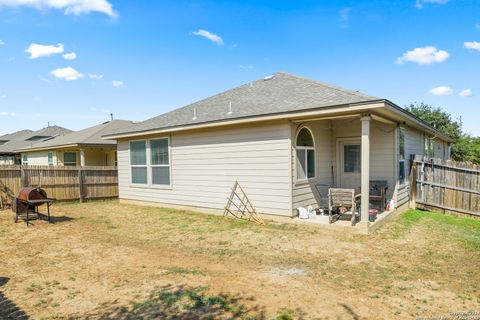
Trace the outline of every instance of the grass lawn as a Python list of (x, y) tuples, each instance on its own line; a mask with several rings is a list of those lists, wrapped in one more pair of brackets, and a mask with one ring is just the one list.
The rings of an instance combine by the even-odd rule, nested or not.
[(2, 298), (35, 319), (158, 319), (162, 318), (199, 319), (298, 319), (382, 319), (445, 316), (452, 312), (480, 310), (480, 220), (452, 217), (430, 212), (408, 211), (371, 236), (352, 235), (315, 226), (269, 222), (264, 226), (218, 216), (167, 209), (119, 204), (116, 200), (80, 204), (56, 204), (52, 213), (59, 221), (52, 225), (40, 220), (28, 228), (22, 223), (13, 224), (11, 211), (0, 211), (0, 319)]

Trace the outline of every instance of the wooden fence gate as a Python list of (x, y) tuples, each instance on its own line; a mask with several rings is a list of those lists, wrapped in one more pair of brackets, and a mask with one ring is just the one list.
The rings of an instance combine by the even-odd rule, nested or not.
[(410, 175), (410, 193), (411, 207), (434, 210), (446, 213), (459, 213), (473, 216), (480, 217), (480, 166), (478, 165), (439, 159), (428, 158), (416, 155), (412, 159), (412, 165)]
[(118, 174), (117, 167), (111, 166), (100, 167), (94, 166), (77, 167), (69, 166), (20, 166), (0, 166), (0, 204), (6, 205), (11, 203), (12, 197), (16, 196), (22, 187), (41, 187), (47, 192), (48, 196), (61, 200), (79, 200), (81, 201), (89, 199), (110, 198), (118, 197)]

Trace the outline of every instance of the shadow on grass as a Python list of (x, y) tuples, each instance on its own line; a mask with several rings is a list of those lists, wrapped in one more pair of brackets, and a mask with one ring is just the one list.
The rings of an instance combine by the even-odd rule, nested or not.
[(50, 218), (50, 222), (53, 223), (69, 222), (74, 220), (76, 219), (71, 217), (65, 216), (51, 216)]
[(360, 318), (360, 316), (349, 306), (343, 303), (338, 304), (343, 307), (346, 311), (347, 312), (352, 316), (352, 319), (357, 320), (361, 319)]
[[(113, 306), (103, 305), (90, 314), (83, 315), (79, 318), (86, 319), (100, 319), (104, 320), (117, 319), (123, 320), (144, 319), (211, 319), (265, 319), (265, 312), (263, 308), (257, 306), (251, 307), (247, 307), (243, 302), (252, 299), (247, 299), (238, 295), (225, 294), (213, 295), (209, 295), (205, 287), (192, 288), (184, 286), (166, 286), (151, 294), (150, 298), (129, 308), (122, 306)], [(74, 316), (72, 319), (79, 319)]]
[[(0, 291), (0, 319), (11, 320), (20, 320), (29, 319), (29, 316), (4, 295), (4, 293)], [(6, 284), (10, 279), (5, 277), (0, 277), (0, 287)]]

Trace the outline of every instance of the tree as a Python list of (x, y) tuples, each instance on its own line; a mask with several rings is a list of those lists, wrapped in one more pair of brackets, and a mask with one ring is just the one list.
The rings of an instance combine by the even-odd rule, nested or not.
[(461, 138), (463, 134), (462, 129), (462, 123), (461, 118), (453, 121), (450, 114), (444, 111), (439, 107), (433, 107), (426, 104), (422, 103), (413, 103), (406, 107), (407, 110), (419, 118), (433, 126), (435, 128), (454, 139), (457, 140)]
[(413, 103), (406, 107), (406, 110), (410, 112), (416, 116), (434, 127), (445, 134), (453, 138), (456, 141), (452, 144), (451, 155), (452, 159), (458, 161), (466, 161), (480, 164), (480, 137), (473, 137), (470, 135), (463, 132), (461, 118), (453, 120), (450, 114), (444, 111), (439, 107), (433, 107), (423, 103)]

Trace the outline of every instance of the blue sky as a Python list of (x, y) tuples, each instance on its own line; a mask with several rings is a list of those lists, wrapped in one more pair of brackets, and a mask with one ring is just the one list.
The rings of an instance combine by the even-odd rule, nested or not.
[(110, 111), (117, 118), (140, 121), (278, 71), (284, 71), (345, 87), (388, 99), (402, 106), (415, 101), (442, 107), (456, 117), (462, 117), (465, 129), (472, 134), (480, 135), (479, 115), (480, 101), (480, 0), (335, 1), (186, 1), (44, 0), (0, 0), (0, 134), (26, 128), (36, 129), (46, 126), (48, 122), (77, 130), (108, 120)]

